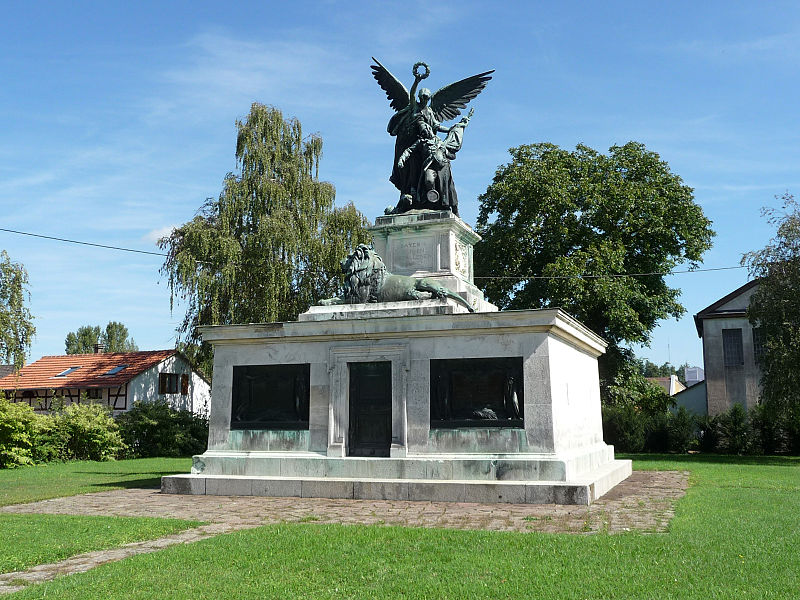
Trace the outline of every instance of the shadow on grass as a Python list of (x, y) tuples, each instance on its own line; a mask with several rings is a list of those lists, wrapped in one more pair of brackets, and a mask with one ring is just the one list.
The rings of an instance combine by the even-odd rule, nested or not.
[(119, 475), (131, 475), (129, 476), (142, 475), (159, 476), (165, 475), (182, 474), (187, 472), (186, 470), (156, 471), (131, 472), (109, 471), (99, 471), (93, 470), (91, 471), (76, 471), (73, 473), (80, 474)]
[(90, 486), (99, 490), (108, 489), (134, 489), (159, 488), (161, 484), (161, 476), (156, 477), (130, 480), (112, 481), (101, 483), (92, 483)]
[(800, 467), (800, 457), (794, 456), (745, 456), (714, 454), (628, 454), (618, 453), (615, 457), (644, 461), (695, 464), (703, 464), (760, 465), (790, 467)]
[[(113, 481), (99, 482), (90, 484), (90, 486), (99, 490), (108, 489), (132, 489), (161, 488), (161, 476), (180, 474), (184, 474), (187, 472), (182, 470), (180, 471), (163, 471), (156, 475), (151, 472), (135, 473), (129, 473), (129, 475), (150, 475), (150, 477), (142, 477), (135, 479), (125, 479)], [(116, 472), (99, 472), (95, 471), (90, 473), (98, 474), (121, 475)]]

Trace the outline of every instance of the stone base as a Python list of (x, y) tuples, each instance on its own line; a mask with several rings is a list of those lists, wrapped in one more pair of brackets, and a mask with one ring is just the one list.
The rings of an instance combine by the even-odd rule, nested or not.
[(388, 271), (394, 274), (431, 278), (465, 298), (477, 313), (497, 311), (497, 306), (485, 300), (482, 291), (474, 285), (473, 245), (482, 239), (468, 225), (450, 211), (414, 210), (402, 214), (376, 217), (375, 225), (370, 228), (377, 253), (381, 256)]
[(312, 306), (304, 313), (298, 315), (298, 321), (319, 321), (353, 319), (365, 319), (389, 317), (400, 317), (434, 315), (447, 315), (469, 312), (465, 306), (450, 298), (436, 299), (374, 303), (332, 305), (326, 306)]
[(491, 481), (560, 481), (576, 480), (589, 476), (614, 460), (613, 446), (599, 444), (581, 451), (567, 454), (543, 453), (447, 453), (443, 452), (387, 458), (340, 456), (329, 456), (313, 452), (291, 451), (254, 451), (209, 450), (194, 458), (192, 474), (213, 475), (303, 477), (370, 479), (468, 480)]
[(586, 476), (572, 481), (504, 481), (356, 478), (311, 477), (290, 477), (272, 476), (268, 477), (194, 474), (166, 476), (162, 478), (161, 492), (168, 494), (326, 498), (377, 500), (433, 501), (481, 503), (509, 503), (589, 505), (631, 474), (631, 460), (614, 460)]

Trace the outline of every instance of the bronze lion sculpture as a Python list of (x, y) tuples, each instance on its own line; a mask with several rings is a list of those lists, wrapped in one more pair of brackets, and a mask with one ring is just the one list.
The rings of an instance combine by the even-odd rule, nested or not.
[(370, 245), (361, 244), (341, 261), (341, 269), (345, 277), (343, 296), (322, 300), (319, 304), (326, 305), (407, 301), (449, 297), (466, 307), (471, 312), (475, 311), (464, 298), (430, 278), (417, 278), (409, 276), (397, 275), (388, 272), (381, 258)]

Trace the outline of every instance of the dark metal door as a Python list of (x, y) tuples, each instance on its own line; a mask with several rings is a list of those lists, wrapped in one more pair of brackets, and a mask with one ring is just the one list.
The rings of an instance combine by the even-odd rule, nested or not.
[(358, 362), (349, 364), (349, 456), (388, 457), (391, 443), (391, 362)]

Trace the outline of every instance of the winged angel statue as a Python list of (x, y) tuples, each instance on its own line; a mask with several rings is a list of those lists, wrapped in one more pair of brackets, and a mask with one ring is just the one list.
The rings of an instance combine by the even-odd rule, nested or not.
[[(414, 209), (450, 210), (458, 215), (458, 200), (450, 169), (450, 163), (461, 148), (464, 130), (473, 114), (473, 110), (451, 127), (443, 127), (442, 123), (456, 118), (471, 100), (483, 90), (491, 78), (492, 70), (469, 77), (441, 88), (434, 95), (424, 86), (415, 97), (419, 83), (430, 75), (430, 68), (423, 61), (413, 65), (414, 82), (410, 91), (373, 56), (375, 64), (371, 66), (374, 78), (385, 92), (395, 113), (390, 119), (387, 129), (390, 135), (396, 137), (394, 161), (390, 181), (400, 190), (400, 200), (394, 209), (387, 209), (388, 213), (398, 214)], [(437, 133), (446, 133), (444, 141)]]

